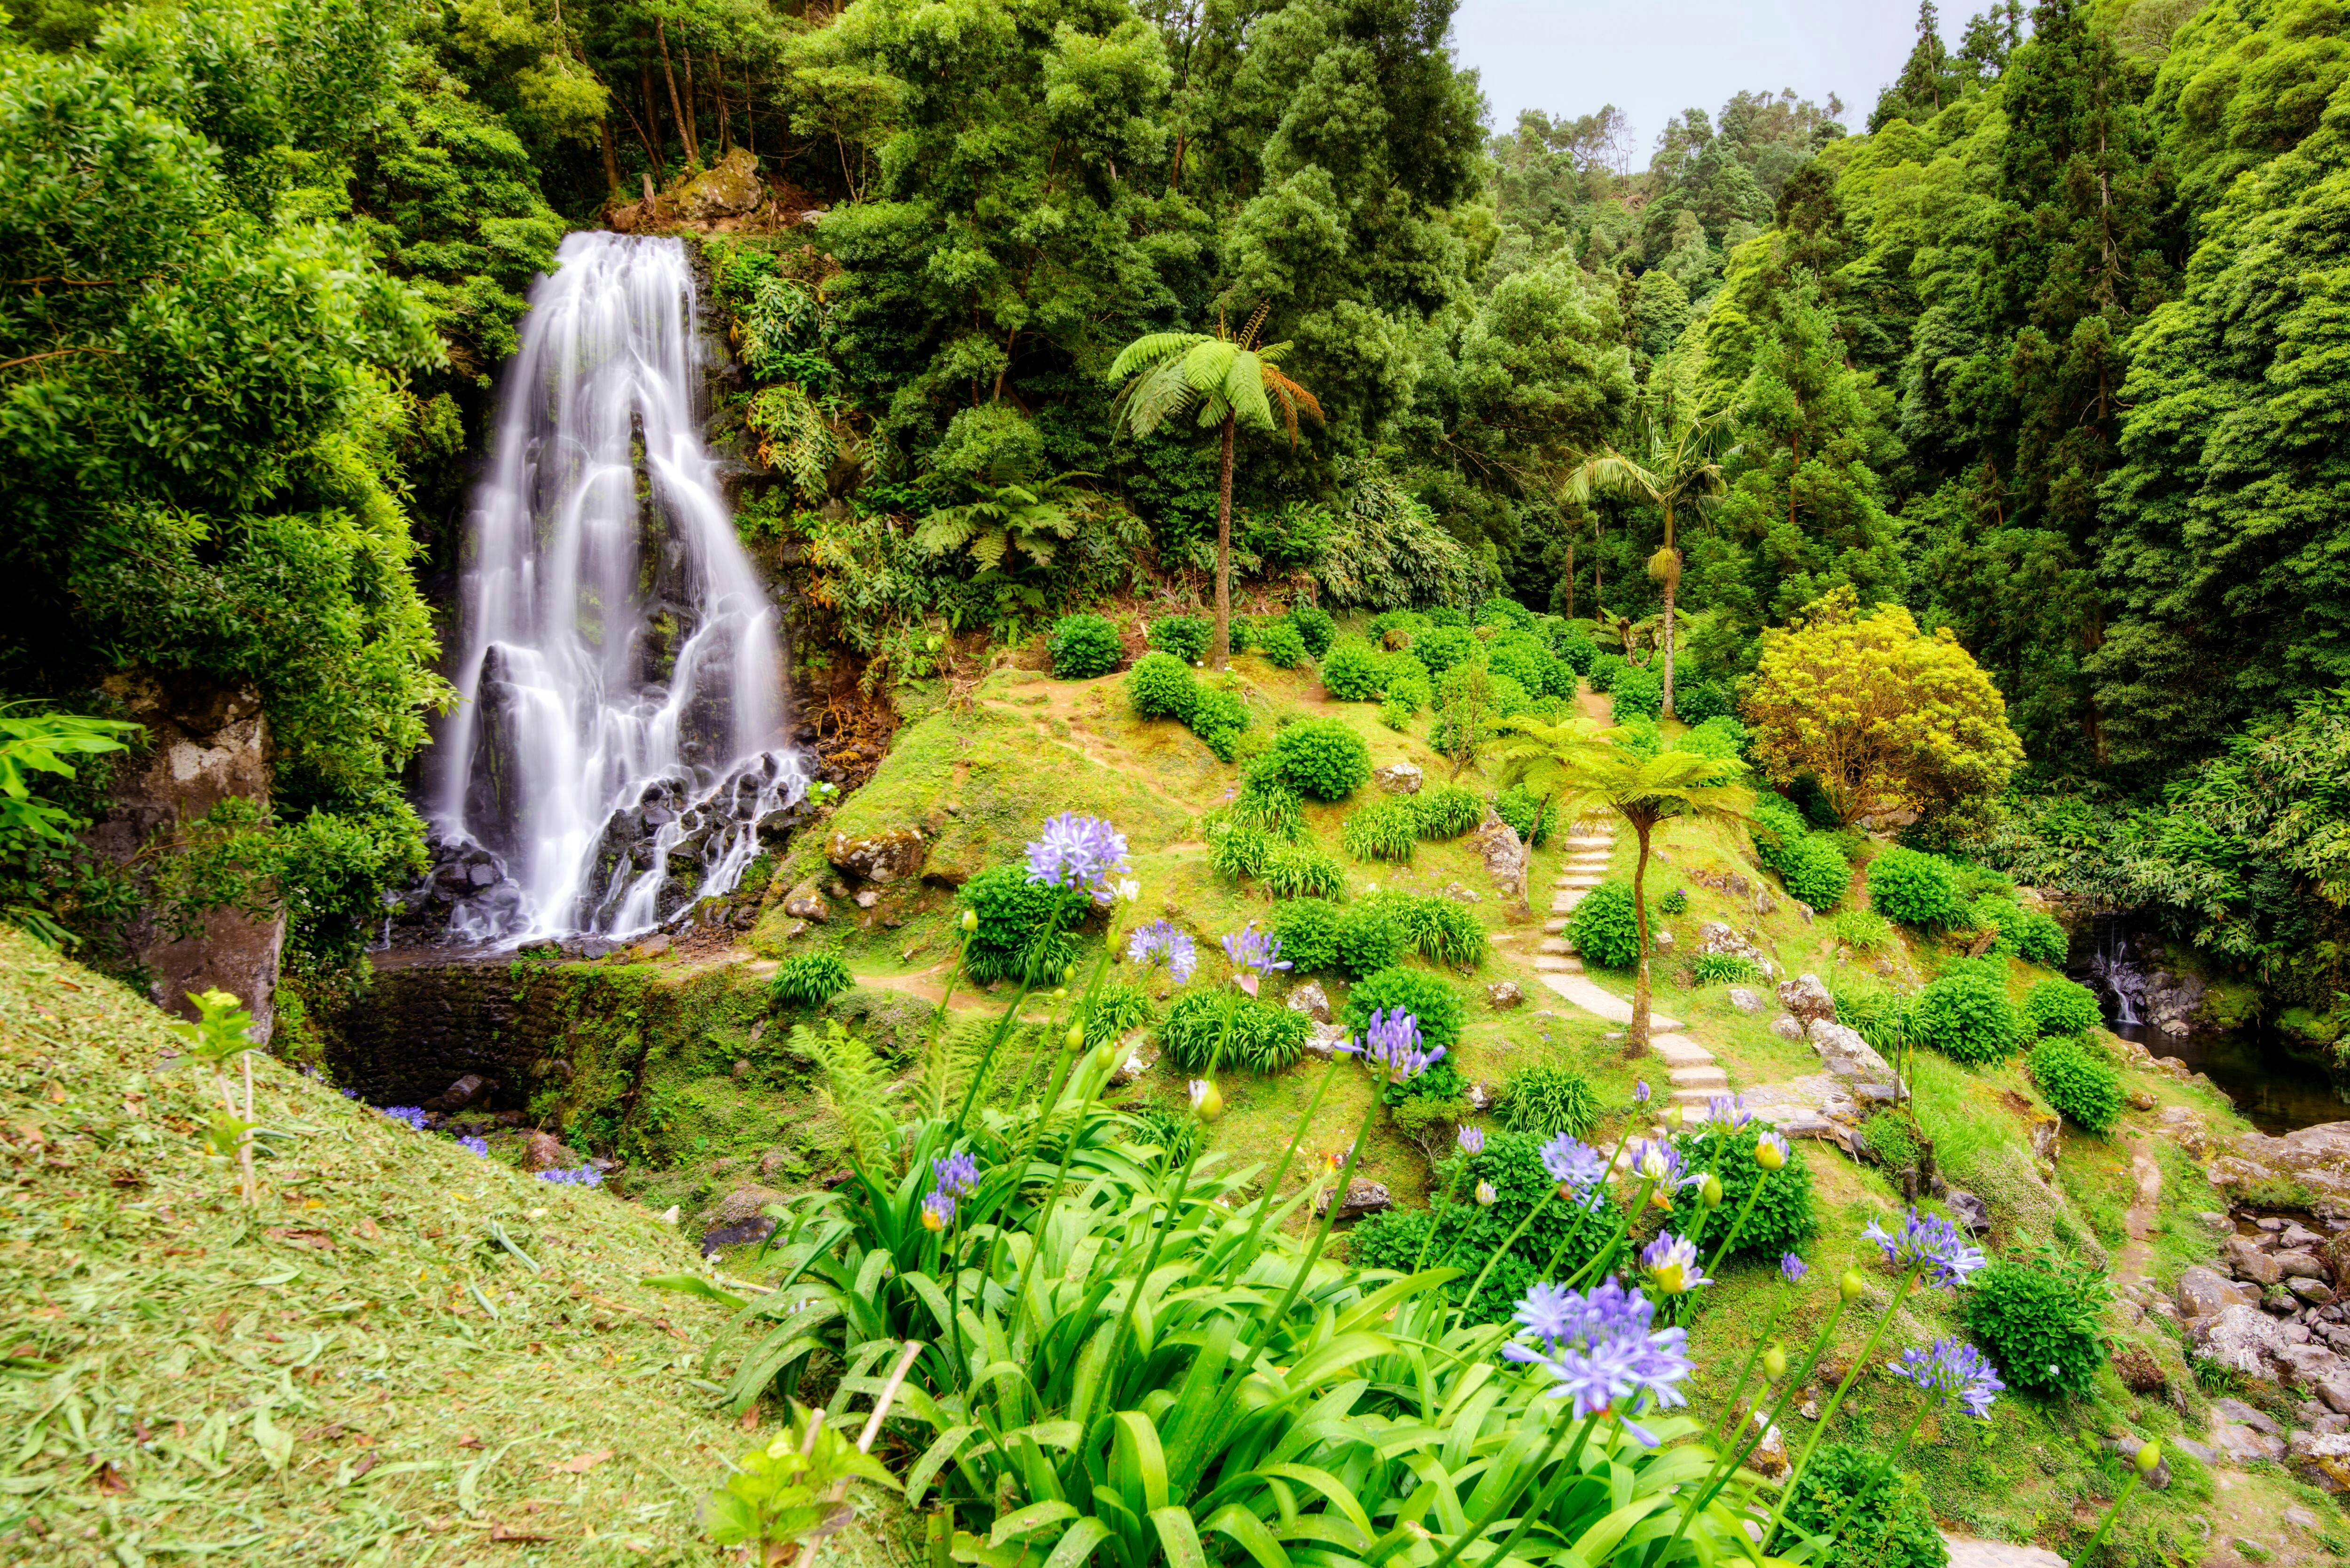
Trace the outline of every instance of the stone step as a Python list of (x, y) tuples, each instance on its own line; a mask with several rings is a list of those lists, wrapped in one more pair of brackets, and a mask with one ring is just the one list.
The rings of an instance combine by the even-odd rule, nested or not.
[(1564, 918), (1546, 920), (1543, 928), (1545, 933), (1555, 935), (1564, 933), (1568, 923)]
[(1718, 1064), (1669, 1068), (1668, 1076), (1676, 1088), (1688, 1089), (1727, 1090), (1729, 1084), (1726, 1073)]
[(1690, 1108), (1702, 1109), (1708, 1106), (1718, 1091), (1711, 1088), (1676, 1088), (1670, 1096), (1672, 1103), (1684, 1106), (1684, 1121), (1690, 1119), (1688, 1113)]
[(1573, 836), (1564, 841), (1570, 849), (1605, 848), (1612, 849), (1614, 843), (1613, 836)]
[[(1580, 974), (1548, 972), (1541, 974), (1538, 979), (1556, 994), (1586, 1012), (1619, 1024), (1628, 1024), (1632, 1015), (1631, 1003)], [(1651, 1022), (1653, 1030), (1670, 1031), (1679, 1028), (1681, 1022), (1651, 1011)]]
[(1559, 892), (1549, 908), (1553, 915), (1565, 915), (1571, 913), (1582, 900), (1589, 889), (1577, 888)]
[(1652, 1032), (1650, 1044), (1651, 1051), (1669, 1067), (1696, 1066), (1711, 1064), (1716, 1060), (1711, 1053), (1697, 1042), (1684, 1035), (1669, 1032), (1665, 1020), (1655, 1019), (1659, 1032)]
[(1538, 950), (1542, 953), (1562, 955), (1575, 955), (1576, 950), (1573, 944), (1563, 937), (1544, 938)]
[(1588, 890), (1599, 886), (1606, 878), (1596, 874), (1570, 873), (1560, 877), (1554, 883), (1555, 888)]
[(1532, 961), (1532, 968), (1542, 972), (1581, 974), (1584, 967), (1579, 959), (1570, 956), (1562, 956), (1545, 954), (1536, 956)]

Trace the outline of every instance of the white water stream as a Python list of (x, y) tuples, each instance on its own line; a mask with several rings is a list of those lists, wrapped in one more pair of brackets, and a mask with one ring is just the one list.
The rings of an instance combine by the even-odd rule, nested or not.
[(680, 241), (581, 232), (562, 241), (556, 270), (535, 286), (518, 352), (504, 371), (491, 454), (469, 513), (459, 610), (461, 702), (442, 730), (430, 812), (442, 839), (491, 850), (502, 877), (456, 906), (448, 930), (460, 940), (520, 941), (585, 931), (623, 938), (650, 929), (697, 898), (729, 892), (758, 849), (757, 822), (801, 798), (807, 782), (797, 757), (783, 744), (785, 694), (775, 610), (738, 540), (697, 410), (703, 362), (693, 329), (694, 280)]

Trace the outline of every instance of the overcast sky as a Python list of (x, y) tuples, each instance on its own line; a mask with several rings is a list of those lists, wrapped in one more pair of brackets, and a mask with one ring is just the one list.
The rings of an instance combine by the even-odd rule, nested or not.
[[(1461, 64), (1479, 70), (1496, 130), (1508, 130), (1523, 108), (1576, 117), (1612, 101), (1630, 116), (1638, 151), (1633, 167), (1644, 168), (1664, 122), (1691, 105), (1715, 116), (1723, 101), (1740, 89), (1776, 92), (1783, 88), (1823, 103), (1831, 91), (1842, 97), (1848, 128), (1862, 130), (1877, 91), (1898, 75), (1914, 39), (1915, 0), (1461, 0), (1453, 33)], [(1957, 0), (1940, 6), (1944, 36), (1956, 36), (1974, 5)]]

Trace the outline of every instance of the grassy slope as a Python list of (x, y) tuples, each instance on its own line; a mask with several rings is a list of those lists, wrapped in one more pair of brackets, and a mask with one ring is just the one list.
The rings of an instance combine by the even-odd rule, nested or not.
[[(349, 1102), (265, 1057), (255, 1058), (262, 1120), (289, 1135), (262, 1172), (258, 1211), (239, 1205), (231, 1169), (201, 1151), (209, 1093), (190, 1072), (158, 1072), (174, 1040), (144, 1002), (0, 926), (0, 1133), (11, 1182), (0, 1244), (0, 1312), (11, 1325), (0, 1387), (0, 1561), (140, 1563), (219, 1552), (244, 1562), (604, 1563), (701, 1560), (692, 1511), (742, 1439), (689, 1383), (718, 1313), (638, 1282), (695, 1261), (674, 1231), (605, 1193), (531, 1180)], [(494, 1222), (538, 1265), (536, 1273), (492, 1239)]]

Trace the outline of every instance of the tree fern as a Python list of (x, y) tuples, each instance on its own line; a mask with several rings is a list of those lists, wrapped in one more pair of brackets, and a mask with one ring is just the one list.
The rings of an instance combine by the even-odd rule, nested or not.
[(868, 1172), (894, 1168), (895, 1127), (883, 1097), (888, 1083), (868, 1043), (834, 1022), (820, 1034), (805, 1023), (794, 1025), (790, 1038), (793, 1051), (816, 1062), (821, 1074), (817, 1096), (847, 1132), (853, 1158)]

